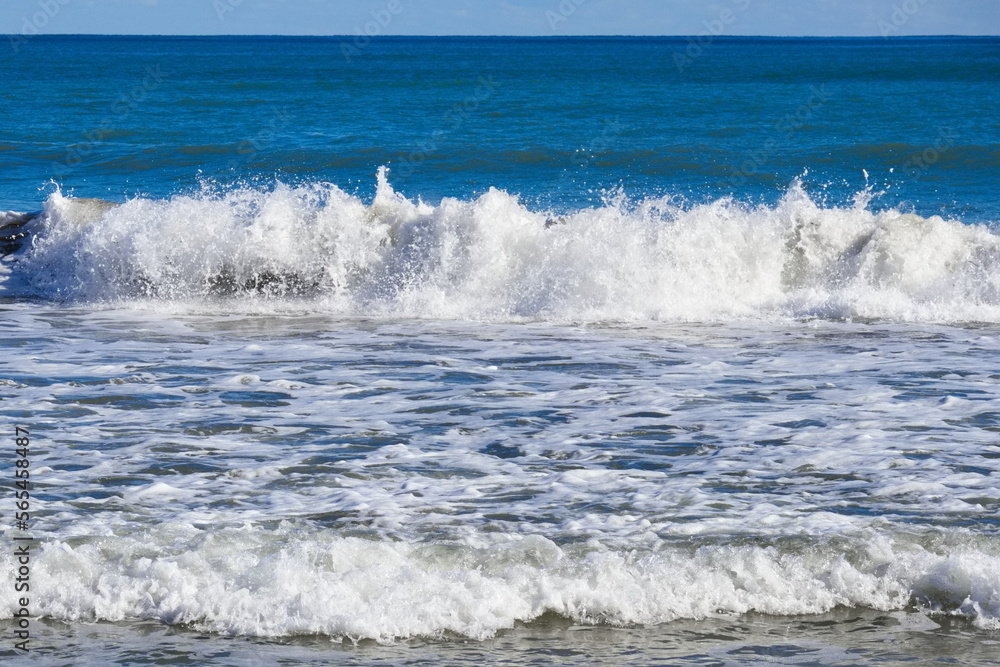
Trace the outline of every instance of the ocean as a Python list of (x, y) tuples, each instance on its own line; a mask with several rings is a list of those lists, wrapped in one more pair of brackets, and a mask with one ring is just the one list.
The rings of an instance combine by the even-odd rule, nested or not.
[(0, 69), (0, 421), (7, 453), (2, 459), (0, 657), (44, 664), (699, 664), (1000, 664), (1000, 42), (1000, 38), (776, 39), (701, 36), (689, 38), (213, 38), (38, 36), (4, 40)]

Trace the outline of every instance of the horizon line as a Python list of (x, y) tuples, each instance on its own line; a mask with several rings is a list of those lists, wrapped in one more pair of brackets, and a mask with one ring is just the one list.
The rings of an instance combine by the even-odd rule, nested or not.
[[(458, 39), (469, 38), (557, 39), (573, 38), (646, 39), (673, 38), (694, 38), (703, 37), (701, 33), (687, 33), (648, 35), (614, 34), (581, 34), (551, 35), (529, 34), (524, 35), (504, 34), (384, 34), (364, 37), (371, 39), (398, 38), (454, 38)], [(30, 37), (165, 37), (255, 37), (344, 38), (357, 39), (358, 34), (253, 33), (38, 33)], [(872, 39), (884, 41), (906, 39), (949, 38), (1000, 38), (1000, 34), (928, 34), (883, 36), (877, 35), (793, 35), (739, 34), (713, 36), (713, 40), (731, 39)], [(0, 37), (10, 37), (25, 36), (20, 33), (0, 33)]]

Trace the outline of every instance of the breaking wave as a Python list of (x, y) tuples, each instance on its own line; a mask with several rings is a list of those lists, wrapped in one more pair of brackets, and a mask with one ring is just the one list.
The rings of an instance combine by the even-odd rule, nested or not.
[[(619, 552), (592, 546), (560, 546), (541, 536), (506, 536), (481, 545), (412, 544), (341, 537), (323, 532), (304, 536), (291, 527), (274, 532), (248, 526), (209, 533), (189, 525), (171, 524), (137, 536), (47, 542), (33, 560), (39, 584), (32, 580), (33, 602), (41, 616), (70, 622), (157, 620), (232, 635), (255, 636), (315, 635), (384, 641), (402, 637), (459, 635), (483, 640), (506, 628), (553, 613), (585, 624), (644, 625), (755, 612), (778, 615), (816, 614), (841, 606), (895, 611), (915, 607), (927, 613), (964, 616), (981, 628), (997, 628), (1000, 617), (1000, 585), (995, 547), (967, 545), (946, 556), (882, 535), (857, 536), (841, 549), (816, 545), (799, 551), (752, 545), (725, 545)], [(16, 606), (11, 592), (0, 609), (0, 618), (11, 618)], [(0, 571), (13, 577), (13, 556), (0, 555)]]
[(516, 196), (494, 189), (469, 200), (446, 198), (436, 205), (410, 200), (393, 190), (382, 168), (371, 205), (329, 183), (258, 188), (248, 186), (160, 200), (137, 198), (120, 205), (52, 193), (37, 216), (9, 213), (0, 221), (6, 258), (2, 289), (6, 294), (75, 302), (184, 301), (240, 297), (270, 300), (292, 298), (333, 313), (379, 317), (427, 317), (453, 319), (611, 321), (659, 320), (708, 321), (766, 318), (859, 318), (945, 322), (1000, 322), (1000, 235), (990, 226), (869, 208), (870, 192), (860, 193), (852, 207), (822, 207), (795, 181), (774, 206), (751, 206), (727, 198), (701, 205), (679, 205), (671, 197), (633, 201), (611, 197), (601, 206), (561, 214), (529, 210)]

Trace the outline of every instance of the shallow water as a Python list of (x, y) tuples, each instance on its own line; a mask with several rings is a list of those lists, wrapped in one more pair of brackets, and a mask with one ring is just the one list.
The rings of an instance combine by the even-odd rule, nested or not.
[[(769, 617), (752, 614), (739, 618), (676, 622), (654, 627), (600, 627), (576, 625), (566, 619), (550, 617), (500, 633), (496, 638), (480, 641), (457, 638), (437, 640), (413, 639), (382, 646), (370, 641), (339, 641), (324, 637), (272, 638), (220, 637), (154, 623), (72, 625), (45, 621), (36, 626), (39, 642), (36, 659), (69, 664), (198, 664), (243, 665), (296, 664), (394, 665), (449, 664), (623, 664), (685, 664), (700, 665), (775, 664), (843, 666), (877, 664), (909, 664), (934, 661), (960, 665), (997, 665), (997, 636), (963, 621), (949, 618), (931, 620), (921, 613), (903, 611), (884, 613), (862, 610), (838, 610), (829, 613), (802, 617)], [(0, 654), (10, 658), (14, 654), (8, 650)]]
[[(213, 651), (234, 645), (222, 636), (316, 635), (397, 642), (394, 648), (350, 648), (353, 660), (397, 660), (410, 653), (501, 650), (512, 659), (530, 660), (537, 641), (557, 652), (593, 651), (595, 660), (620, 661), (623, 642), (642, 646), (641, 658), (741, 660), (759, 650), (818, 652), (817, 664), (847, 664), (851, 649), (896, 655), (900, 633), (882, 626), (919, 623), (922, 658), (964, 635), (991, 642), (999, 614), (996, 464), (997, 327), (825, 322), (565, 325), (356, 320), (301, 314), (179, 314), (7, 305), (4, 320), (6, 418), (32, 429), (40, 550), (35, 559), (38, 612), (102, 634), (113, 620), (127, 645), (150, 619), (220, 634), (208, 641), (185, 629), (180, 639), (153, 632), (166, 651)], [(487, 642), (414, 642), (405, 638), (443, 635)], [(292, 643), (297, 652), (328, 648), (327, 639)], [(687, 633), (729, 637), (707, 647)]]

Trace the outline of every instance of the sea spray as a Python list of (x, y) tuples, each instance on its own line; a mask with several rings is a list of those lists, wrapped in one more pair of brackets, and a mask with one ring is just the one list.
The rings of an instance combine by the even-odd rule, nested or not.
[(5, 286), (6, 292), (79, 302), (167, 301), (239, 296), (309, 300), (317, 310), (348, 315), (484, 320), (675, 321), (792, 318), (860, 318), (939, 322), (1000, 321), (1000, 237), (987, 226), (871, 208), (865, 195), (848, 207), (822, 207), (795, 181), (774, 206), (750, 206), (728, 198), (702, 204), (678, 205), (672, 198), (608, 198), (602, 206), (563, 213), (530, 210), (513, 194), (493, 189), (473, 199), (445, 198), (436, 205), (413, 201), (393, 190), (383, 168), (370, 205), (329, 183), (217, 189), (160, 200), (137, 198), (113, 207), (51, 194), (34, 230), (30, 248), (17, 254)]

